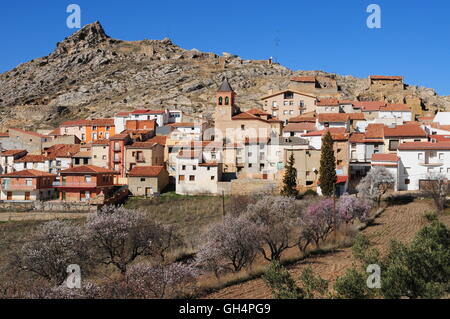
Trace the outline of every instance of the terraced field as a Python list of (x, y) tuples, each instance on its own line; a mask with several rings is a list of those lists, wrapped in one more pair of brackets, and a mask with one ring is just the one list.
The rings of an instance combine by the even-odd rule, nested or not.
[[(406, 242), (410, 241), (419, 230), (427, 223), (424, 215), (434, 209), (428, 201), (416, 201), (403, 205), (388, 207), (383, 214), (378, 218), (374, 224), (363, 231), (372, 241), (379, 250), (383, 252), (387, 249), (391, 240), (396, 239), (400, 241)], [(305, 261), (288, 268), (293, 278), (298, 278), (302, 270), (309, 265), (313, 268), (314, 272), (333, 283), (337, 278), (345, 273), (346, 269), (352, 266), (353, 260), (351, 248), (345, 248), (329, 254), (310, 258)], [(261, 279), (256, 279), (240, 284), (225, 288), (208, 296), (208, 298), (215, 299), (259, 298), (263, 299), (272, 298), (269, 290)], [(450, 213), (440, 217), (440, 220), (450, 226)]]

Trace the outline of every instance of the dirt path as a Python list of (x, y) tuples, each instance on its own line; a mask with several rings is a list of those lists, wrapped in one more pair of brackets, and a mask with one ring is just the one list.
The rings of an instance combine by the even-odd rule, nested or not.
[[(391, 240), (396, 239), (405, 242), (410, 241), (421, 228), (427, 224), (424, 215), (428, 212), (433, 210), (429, 203), (422, 201), (419, 201), (400, 206), (390, 207), (376, 220), (375, 224), (363, 231), (372, 241), (379, 250), (385, 251), (388, 247)], [(336, 278), (344, 274), (347, 268), (351, 267), (353, 262), (352, 254), (350, 248), (346, 248), (340, 250), (335, 253), (327, 255), (313, 257), (304, 262), (288, 267), (293, 278), (298, 278), (301, 272), (306, 266), (310, 265), (315, 273), (319, 275), (325, 279), (330, 280), (332, 285)], [(215, 299), (232, 299), (247, 298), (263, 299), (272, 298), (269, 290), (261, 279), (256, 279), (250, 281), (223, 289), (208, 296), (208, 298)], [(450, 225), (450, 215), (440, 218), (448, 225)]]

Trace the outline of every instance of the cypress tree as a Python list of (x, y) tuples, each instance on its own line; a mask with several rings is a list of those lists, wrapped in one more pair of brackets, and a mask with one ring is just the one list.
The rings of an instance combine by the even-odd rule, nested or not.
[(334, 187), (337, 181), (336, 168), (336, 161), (333, 148), (333, 140), (331, 135), (329, 131), (328, 131), (322, 140), (322, 144), (320, 166), (320, 175), (319, 179), (322, 192), (324, 196), (333, 196), (334, 191)]
[(295, 160), (294, 155), (292, 152), (291, 154), (288, 161), (286, 166), (286, 170), (283, 179), (283, 188), (281, 194), (281, 195), (291, 197), (297, 196), (298, 195), (297, 184), (297, 171), (295, 167), (294, 168)]

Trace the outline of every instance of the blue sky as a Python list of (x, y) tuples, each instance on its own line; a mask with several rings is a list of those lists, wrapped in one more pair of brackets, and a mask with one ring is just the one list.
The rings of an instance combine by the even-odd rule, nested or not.
[[(49, 54), (58, 42), (75, 31), (66, 27), (66, 7), (73, 2), (81, 6), (83, 25), (99, 20), (103, 25), (107, 34), (114, 38), (126, 40), (158, 39), (169, 37), (177, 44), (186, 49), (196, 48), (202, 51), (220, 53), (227, 51), (248, 59), (265, 59), (273, 55), (278, 62), (294, 70), (322, 70), (347, 75), (366, 77), (371, 74), (394, 75), (404, 75), (408, 84), (435, 88), (441, 95), (450, 95), (450, 1), (446, 0), (352, 0), (338, 1), (334, 0), (306, 1), (227, 0), (165, 1), (143, 0), (112, 1), (96, 0), (44, 0), (22, 1), (2, 1), (0, 5), (0, 37), (2, 45), (0, 52), (0, 72), (6, 71), (21, 63)], [(369, 29), (366, 25), (366, 7), (372, 3), (380, 5), (382, 10), (382, 29)]]

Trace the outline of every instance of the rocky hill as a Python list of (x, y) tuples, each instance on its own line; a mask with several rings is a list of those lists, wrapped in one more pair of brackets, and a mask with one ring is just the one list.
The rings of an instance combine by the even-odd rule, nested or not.
[(20, 65), (12, 70), (0, 75), (0, 126), (3, 130), (8, 127), (19, 126), (33, 129), (54, 127), (64, 120), (79, 118), (94, 118), (111, 116), (120, 110), (130, 110), (136, 108), (163, 108), (180, 109), (194, 117), (210, 117), (214, 106), (212, 96), (223, 78), (227, 76), (238, 94), (237, 103), (243, 109), (261, 106), (260, 98), (271, 89), (276, 90), (286, 88), (292, 75), (318, 75), (335, 78), (342, 98), (366, 100), (379, 99), (395, 102), (407, 98), (419, 98), (422, 102), (422, 108), (434, 112), (437, 108), (450, 109), (450, 97), (440, 97), (431, 89), (407, 86), (405, 90), (389, 92), (371, 90), (368, 80), (316, 71), (293, 71), (276, 63), (272, 64), (267, 61), (244, 60), (237, 56), (226, 53), (219, 56), (213, 53), (204, 53), (194, 49), (185, 50), (172, 43), (170, 39), (158, 40), (147, 40), (132, 42), (113, 39), (106, 35), (100, 23), (96, 22), (85, 27), (58, 44), (54, 52), (47, 56)]

